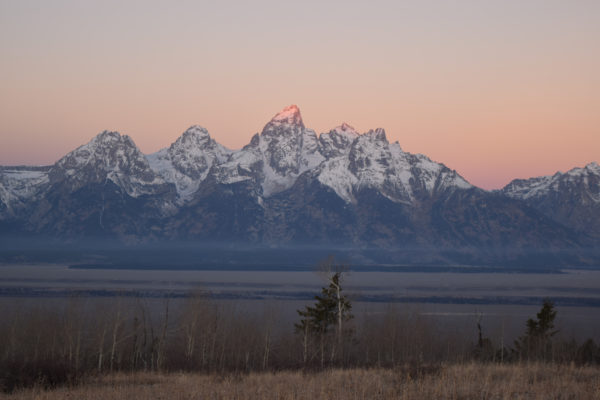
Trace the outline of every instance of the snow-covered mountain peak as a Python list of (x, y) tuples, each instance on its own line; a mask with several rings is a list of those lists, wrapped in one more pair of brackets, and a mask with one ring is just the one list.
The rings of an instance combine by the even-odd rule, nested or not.
[(96, 140), (101, 141), (107, 141), (118, 140), (121, 136), (119, 132), (115, 131), (104, 130), (93, 138), (92, 141)]
[(322, 133), (319, 138), (322, 153), (328, 158), (338, 156), (349, 151), (351, 143), (359, 136), (357, 131), (345, 122), (326, 133)]
[(260, 135), (255, 135), (248, 145), (232, 155), (229, 161), (220, 166), (216, 174), (218, 182), (226, 184), (249, 180), (254, 180), (262, 186), (262, 195), (266, 197), (290, 188), (294, 183), (299, 175), (318, 166), (324, 159), (318, 137), (313, 130), (305, 128), (298, 107), (293, 105), (285, 108), (272, 119), (264, 128)]
[(112, 131), (104, 130), (93, 138), (88, 144), (83, 146), (106, 145), (110, 145), (114, 143), (120, 142), (123, 138), (118, 131)]
[[(443, 252), (430, 258), (435, 262), (448, 259), (443, 249), (482, 246), (499, 243), (498, 248), (558, 248), (563, 245), (598, 246), (600, 235), (600, 166), (596, 162), (551, 176), (515, 181), (501, 192), (493, 193), (474, 188), (455, 171), (423, 155), (403, 151), (398, 142), (390, 143), (383, 128), (359, 133), (346, 122), (318, 136), (304, 126), (298, 107), (290, 106), (281, 111), (240, 150), (230, 151), (215, 141), (204, 127), (193, 125), (169, 146), (153, 154), (143, 155), (130, 137), (111, 131), (104, 131), (51, 166), (43, 167), (0, 167), (0, 226), (7, 234), (27, 232), (76, 238), (90, 235), (122, 238), (127, 241), (148, 240), (234, 241), (270, 244), (300, 243), (354, 247), (368, 249), (378, 246), (408, 246), (425, 244), (441, 248)], [(494, 251), (485, 250), (484, 261)], [(429, 260), (417, 255), (418, 263)], [(508, 200), (503, 195), (525, 200)]]
[(291, 105), (286, 107), (272, 118), (270, 122), (265, 126), (265, 130), (267, 130), (267, 127), (274, 126), (285, 125), (289, 125), (298, 126), (302, 128), (305, 128), (301, 115), (299, 108), (295, 105)]
[(210, 136), (209, 132), (204, 128), (198, 125), (193, 125), (184, 132), (169, 148), (169, 152), (173, 152), (196, 153), (207, 148), (219, 148), (226, 149), (214, 141)]
[(126, 135), (122, 135), (115, 131), (103, 131), (86, 144), (67, 154), (55, 164), (68, 169), (80, 167), (91, 162), (97, 164), (104, 170), (111, 170), (118, 169), (130, 162), (129, 156), (133, 155), (136, 159), (141, 154), (132, 139)]
[(346, 151), (338, 151), (337, 155), (332, 149), (333, 139), (340, 136), (336, 130), (320, 136), (323, 149), (328, 147), (333, 155), (320, 167), (318, 178), (321, 183), (331, 188), (343, 199), (347, 202), (355, 202), (354, 194), (363, 189), (374, 189), (390, 200), (398, 203), (413, 204), (421, 198), (426, 198), (449, 189), (467, 189), (472, 187), (468, 182), (454, 171), (450, 170), (442, 164), (437, 163), (422, 155), (414, 155), (403, 151), (397, 142), (390, 144), (387, 140), (384, 129), (379, 128), (358, 136), (350, 143)]
[(385, 130), (382, 128), (378, 128), (374, 130), (372, 130), (372, 129), (362, 135), (373, 139), (374, 139), (378, 141), (383, 141), (387, 143), (387, 140)]
[(194, 125), (189, 128), (167, 149), (163, 149), (146, 157), (152, 169), (157, 173), (167, 182), (172, 183), (176, 186), (179, 200), (182, 203), (189, 199), (198, 188), (201, 182), (205, 179), (213, 165), (223, 163), (228, 159), (232, 152), (214, 140), (206, 129), (198, 125)]
[(351, 126), (345, 122), (343, 122), (343, 123), (335, 128), (334, 129), (339, 133), (351, 133), (358, 134), (356, 130)]
[(596, 162), (595, 161), (586, 165), (585, 169), (589, 171), (590, 172), (597, 174), (600, 174), (600, 165)]
[(600, 175), (600, 166), (596, 162), (592, 162), (583, 167), (577, 167), (570, 170), (565, 173), (557, 172), (554, 176), (553, 174), (553, 179), (559, 178), (564, 176), (574, 179), (591, 175)]
[(570, 192), (579, 191), (586, 194), (583, 197), (589, 198), (596, 202), (600, 202), (600, 192), (599, 188), (600, 176), (600, 167), (595, 161), (583, 167), (576, 167), (564, 173), (558, 171), (553, 175), (543, 176), (526, 179), (515, 179), (503, 188), (502, 192), (510, 197), (524, 199), (533, 199), (548, 195), (550, 193), (559, 193), (569, 188)]
[(164, 181), (152, 171), (145, 156), (141, 152), (130, 137), (113, 131), (103, 131), (86, 144), (72, 151), (55, 163), (49, 172), (50, 182), (65, 182), (74, 190), (90, 182), (101, 183), (110, 180), (123, 189), (133, 197), (153, 192), (158, 185), (163, 185)]
[(344, 122), (342, 124), (334, 128), (334, 131), (340, 135), (346, 136), (346, 137), (350, 138), (354, 138), (358, 136), (359, 134), (353, 127), (348, 124)]
[(207, 129), (199, 125), (191, 125), (182, 135), (182, 137), (196, 137), (201, 138), (210, 137), (209, 133)]
[[(49, 181), (48, 176), (48, 171), (51, 167), (0, 167), (0, 205), (5, 204), (5, 211), (11, 214), (28, 200), (36, 197), (43, 189)], [(0, 220), (2, 220), (2, 211), (0, 206)]]
[(97, 146), (109, 147), (118, 146), (136, 147), (134, 142), (129, 135), (122, 135), (116, 131), (111, 131), (105, 130), (94, 137), (88, 144), (84, 145), (93, 148)]

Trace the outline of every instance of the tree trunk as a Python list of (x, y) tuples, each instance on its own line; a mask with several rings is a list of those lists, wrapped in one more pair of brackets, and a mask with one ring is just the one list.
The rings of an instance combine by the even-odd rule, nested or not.
[(339, 284), (337, 284), (336, 286), (335, 284), (337, 297), (338, 313), (338, 343), (341, 344), (342, 340), (342, 326), (343, 320), (342, 316), (343, 310), (341, 294), (341, 289)]
[(117, 312), (116, 319), (113, 326), (112, 339), (111, 353), (110, 358), (110, 369), (111, 373), (113, 371), (114, 363), (116, 352), (117, 341), (118, 331), (120, 327), (120, 307)]

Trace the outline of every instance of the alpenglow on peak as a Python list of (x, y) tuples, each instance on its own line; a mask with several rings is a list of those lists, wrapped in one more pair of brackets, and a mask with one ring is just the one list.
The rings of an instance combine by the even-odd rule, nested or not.
[(338, 128), (343, 131), (347, 131), (356, 132), (356, 130), (351, 126), (345, 122), (344, 121), (341, 125), (336, 128), (336, 129)]
[(300, 126), (304, 129), (304, 126), (299, 108), (295, 105), (291, 105), (286, 107), (271, 119), (270, 124), (277, 124), (296, 125)]

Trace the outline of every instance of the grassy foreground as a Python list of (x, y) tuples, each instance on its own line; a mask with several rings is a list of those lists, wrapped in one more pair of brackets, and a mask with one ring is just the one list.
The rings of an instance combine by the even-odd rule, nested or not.
[(255, 373), (225, 376), (181, 373), (162, 374), (138, 373), (106, 375), (85, 380), (83, 384), (73, 387), (61, 387), (51, 390), (39, 388), (21, 390), (9, 395), (0, 395), (0, 398), (13, 399), (112, 399), (290, 399), (508, 399), (600, 399), (600, 370), (596, 367), (579, 367), (564, 365), (540, 364), (525, 364), (502, 365), (470, 363), (470, 364), (423, 368), (407, 367), (400, 369), (364, 369), (330, 370), (314, 373), (288, 371), (273, 373)]

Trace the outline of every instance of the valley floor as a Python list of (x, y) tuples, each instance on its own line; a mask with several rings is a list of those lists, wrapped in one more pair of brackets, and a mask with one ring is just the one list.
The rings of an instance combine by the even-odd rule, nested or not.
[(304, 373), (300, 371), (287, 371), (272, 373), (255, 373), (224, 376), (181, 373), (161, 374), (144, 373), (116, 374), (86, 379), (83, 384), (75, 387), (62, 387), (52, 390), (38, 388), (22, 390), (9, 395), (0, 395), (2, 399), (16, 400), (35, 399), (43, 400), (74, 399), (125, 399), (129, 400), (146, 399), (315, 399), (579, 399), (600, 399), (600, 369), (596, 367), (578, 367), (566, 365), (538, 364), (516, 364), (507, 365), (470, 363), (435, 367), (407, 367), (400, 369), (365, 369), (331, 370), (313, 373)]

